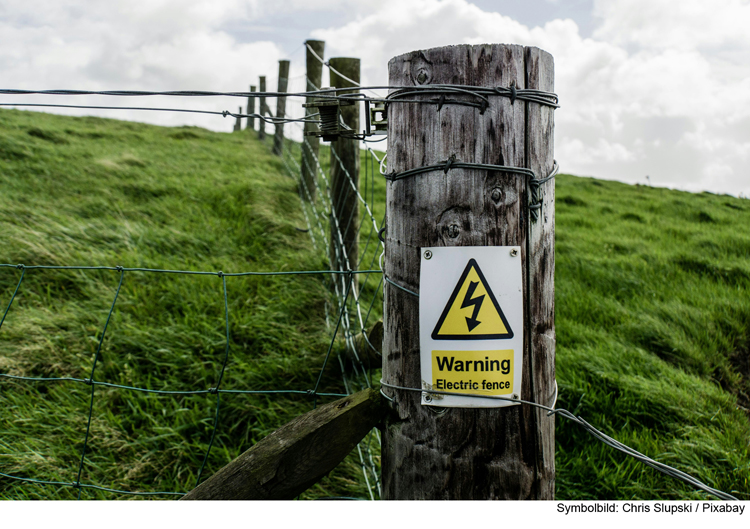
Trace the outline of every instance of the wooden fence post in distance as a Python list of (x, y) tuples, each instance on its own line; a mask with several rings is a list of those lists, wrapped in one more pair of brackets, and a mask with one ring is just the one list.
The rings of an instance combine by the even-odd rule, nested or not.
[[(290, 60), (279, 60), (278, 88), (276, 92), (283, 93), (287, 91), (289, 72)], [(283, 123), (277, 123), (275, 127), (274, 142), (272, 152), (277, 155), (281, 155), (283, 150), (283, 139), (284, 141), (283, 131), (284, 127)], [(286, 97), (277, 97), (277, 104), (276, 117), (281, 118), (285, 117)]]
[[(248, 115), (255, 113), (255, 97), (248, 97), (247, 112)], [(248, 117), (248, 120), (246, 130), (254, 130), (255, 121), (255, 117)], [(251, 84), (250, 89), (251, 93), (256, 91), (256, 87)]]
[[(345, 259), (352, 270), (356, 269), (358, 259), (359, 201), (354, 188), (359, 189), (360, 158), (359, 139), (340, 138), (330, 144), (331, 154), (330, 160), (332, 213), (331, 226), (331, 242), (332, 262), (346, 266)], [(333, 58), (329, 60), (331, 86), (337, 88), (355, 87), (355, 90), (338, 92), (339, 95), (358, 91), (360, 76), (360, 58)], [(354, 133), (359, 133), (359, 103), (340, 107), (343, 122), (350, 127)], [(356, 275), (354, 277), (353, 289), (356, 296)], [(351, 79), (354, 83), (343, 77)]]
[(238, 115), (236, 118), (235, 124), (233, 130), (233, 132), (241, 131), (241, 117), (238, 116), (243, 113), (242, 112), (242, 107), (240, 106), (238, 110)]
[[(264, 140), (266, 135), (265, 132), (265, 122), (262, 118), (266, 115), (266, 97), (259, 97), (259, 113), (261, 117), (259, 121), (258, 138), (260, 140)], [(266, 76), (259, 76), (259, 92), (264, 93), (266, 90)]]
[[(317, 180), (320, 141), (318, 137), (308, 136), (307, 132), (317, 131), (317, 126), (313, 123), (305, 123), (303, 140), (301, 148), (302, 152), (300, 184), (300, 196), (312, 202), (315, 198), (317, 186), (315, 184)], [(306, 49), (306, 64), (307, 78), (305, 91), (313, 91), (321, 88), (323, 64), (313, 53), (322, 59), (324, 57), (325, 41), (309, 40), (305, 44), (310, 47)], [(305, 116), (315, 112), (313, 108), (305, 108)], [(308, 97), (305, 102), (310, 105), (313, 101), (312, 97)]]
[[(527, 177), (503, 171), (451, 168), (387, 182), (385, 273), (390, 281), (419, 293), (421, 248), (447, 246), (520, 246), (524, 281), (524, 339), (521, 399), (548, 405), (554, 400), (554, 179), (540, 186), (544, 206), (537, 220), (530, 220)], [(422, 405), (420, 392), (383, 387), (388, 395), (395, 397), (399, 420), (388, 420), (383, 434), (383, 499), (552, 499), (554, 495), (554, 417), (528, 405), (493, 408), (446, 408), (439, 412)], [(456, 161), (530, 168), (539, 179), (549, 175), (553, 166), (553, 108), (490, 94), (487, 109), (455, 104), (390, 103), (388, 107), (388, 172), (400, 172), (448, 160), (454, 154)], [(553, 57), (538, 48), (496, 44), (451, 46), (412, 52), (393, 58), (389, 63), (389, 86), (406, 86), (443, 84), (553, 90)], [(384, 383), (420, 389), (419, 298), (387, 283), (385, 288), (383, 368)], [(446, 93), (448, 99), (480, 103), (476, 96)], [(435, 100), (436, 93), (409, 95), (409, 99)]]

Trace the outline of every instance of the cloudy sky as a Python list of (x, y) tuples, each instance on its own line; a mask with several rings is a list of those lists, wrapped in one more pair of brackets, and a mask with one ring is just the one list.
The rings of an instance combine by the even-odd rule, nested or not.
[[(326, 57), (351, 56), (362, 58), (362, 84), (387, 84), (386, 66), (390, 57), (413, 50), (460, 43), (514, 43), (541, 47), (555, 56), (556, 86), (563, 107), (556, 111), (555, 155), (565, 172), (646, 184), (646, 174), (653, 185), (750, 196), (750, 0), (436, 0), (56, 0), (1, 0), (0, 5), (0, 69), (3, 88), (36, 88), (240, 91), (266, 74), (270, 88), (275, 88), (278, 59), (291, 59), (291, 90), (304, 88), (304, 39), (314, 38), (326, 41)], [(231, 118), (143, 112), (54, 110), (61, 113), (103, 115), (162, 124), (195, 124), (216, 130), (231, 131)], [(131, 104), (234, 111), (242, 101), (227, 99), (196, 100), (76, 98), (78, 104)], [(73, 102), (68, 98), (0, 96), (0, 102)]]

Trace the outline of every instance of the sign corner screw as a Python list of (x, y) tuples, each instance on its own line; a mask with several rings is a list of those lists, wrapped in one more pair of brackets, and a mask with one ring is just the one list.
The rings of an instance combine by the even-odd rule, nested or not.
[(511, 248), (510, 254), (512, 257), (516, 257), (518, 254), (519, 253), (517, 248), (513, 248), (512, 250)]
[(425, 395), (424, 393), (424, 401), (428, 403), (433, 401), (431, 395), (426, 393)]
[(424, 258), (427, 260), (431, 259), (433, 254), (432, 255), (432, 251), (428, 250), (427, 249), (424, 253)]

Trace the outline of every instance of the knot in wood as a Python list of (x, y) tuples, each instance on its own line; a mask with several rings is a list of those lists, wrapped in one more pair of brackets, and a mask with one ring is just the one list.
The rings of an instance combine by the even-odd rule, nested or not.
[(449, 237), (452, 238), (456, 238), (459, 236), (460, 232), (460, 227), (456, 224), (451, 224), (448, 228), (447, 232)]
[(500, 202), (503, 196), (503, 191), (499, 188), (494, 188), (491, 192), (491, 196), (492, 200), (496, 203)]

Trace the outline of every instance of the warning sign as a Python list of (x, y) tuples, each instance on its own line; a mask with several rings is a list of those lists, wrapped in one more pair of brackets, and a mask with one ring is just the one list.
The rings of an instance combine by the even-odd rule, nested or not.
[(465, 340), (508, 339), (513, 337), (513, 333), (495, 297), (475, 259), (470, 259), (449, 300), (432, 334), (432, 338), (436, 340)]
[(484, 408), (516, 405), (509, 400), (482, 398), (489, 396), (518, 398), (521, 393), (523, 362), (523, 289), (520, 247), (444, 247), (440, 248), (422, 248), (420, 276), (420, 359), (422, 382), (422, 404), (443, 407), (471, 407)]

